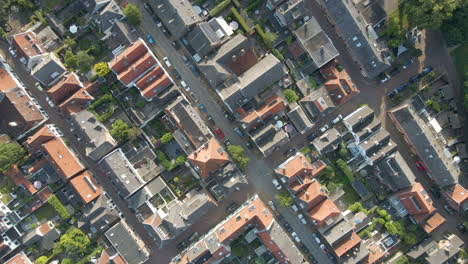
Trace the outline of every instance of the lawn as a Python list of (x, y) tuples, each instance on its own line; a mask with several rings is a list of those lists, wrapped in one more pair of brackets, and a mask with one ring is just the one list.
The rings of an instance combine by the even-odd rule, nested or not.
[(462, 44), (457, 48), (451, 52), (451, 54), (454, 59), (454, 63), (462, 81), (468, 81), (468, 56), (466, 56), (468, 53), (468, 43), (463, 43), (465, 44)]
[(35, 214), (39, 221), (44, 221), (51, 218), (55, 215), (57, 214), (53, 207), (49, 204), (47, 203), (45, 204), (35, 212)]

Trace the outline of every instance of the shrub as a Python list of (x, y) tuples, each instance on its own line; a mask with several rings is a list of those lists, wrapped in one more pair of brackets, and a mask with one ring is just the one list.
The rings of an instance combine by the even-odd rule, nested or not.
[(299, 98), (297, 94), (291, 89), (287, 89), (285, 90), (284, 90), (283, 94), (286, 99), (289, 103), (295, 103)]
[(241, 6), (240, 2), (237, 0), (232, 0), (232, 2), (236, 8), (240, 8)]
[(115, 138), (118, 142), (122, 142), (128, 139), (128, 135), (129, 127), (127, 123), (120, 119), (118, 119), (113, 122), (111, 126), (112, 128), (110, 131), (111, 136)]
[(50, 204), (59, 215), (62, 219), (62, 220), (66, 220), (70, 218), (71, 216), (68, 212), (65, 207), (55, 195), (51, 195), (47, 202)]
[(36, 259), (34, 263), (37, 264), (47, 264), (49, 260), (50, 259), (46, 256), (40, 256), (40, 257)]
[(171, 133), (165, 133), (161, 138), (161, 142), (162, 144), (166, 144), (170, 142), (171, 140), (172, 142), (173, 136)]
[(134, 26), (138, 26), (141, 22), (141, 13), (139, 9), (136, 5), (132, 4), (127, 4), (123, 11), (128, 23)]
[(246, 11), (249, 12), (254, 10), (258, 8), (263, 2), (263, 0), (256, 0), (252, 1), (246, 8)]
[(136, 102), (138, 103), (135, 104), (137, 108), (142, 108), (146, 105), (146, 101), (142, 99)]
[(82, 73), (86, 73), (90, 71), (91, 70), (91, 66), (94, 61), (94, 57), (86, 53), (88, 52), (84, 51), (79, 51), (76, 55), (77, 65), (79, 69)]
[(353, 203), (353, 204), (349, 206), (349, 210), (353, 212), (358, 212), (358, 211), (360, 212), (364, 210), (364, 209), (363, 205), (359, 202), (357, 202)]
[(245, 169), (247, 166), (250, 160), (249, 158), (245, 156), (244, 151), (244, 150), (241, 146), (235, 145), (229, 145), (227, 148), (228, 153), (230, 154), (233, 159), (241, 169)]
[(181, 155), (176, 158), (175, 163), (177, 166), (184, 164), (186, 160), (186, 157), (182, 155)]
[(280, 61), (284, 61), (284, 57), (278, 49), (273, 49), (273, 51), (272, 49), (273, 53)]
[(94, 65), (94, 69), (97, 75), (103, 77), (110, 73), (110, 69), (106, 62), (100, 62)]
[(25, 157), (26, 151), (17, 143), (13, 141), (12, 142), (2, 143), (0, 143), (0, 173), (6, 172), (7, 171), (16, 163)]
[(382, 225), (384, 225), (386, 222), (386, 220), (382, 218), (377, 218), (376, 222)]
[(350, 182), (354, 182), (354, 176), (353, 174), (347, 165), (342, 159), (338, 159), (336, 162), (341, 171), (343, 172)]
[(293, 201), (294, 201), (292, 197), (285, 191), (283, 191), (281, 192), (275, 196), (278, 200), (279, 201), (279, 205), (283, 207), (291, 207), (293, 205)]
[(238, 22), (243, 29), (243, 30), (249, 34), (253, 33), (252, 32), (252, 29), (250, 29), (246, 22), (239, 13), (234, 7), (231, 7), (231, 11)]
[(213, 17), (218, 15), (219, 14), (226, 8), (231, 4), (231, 0), (225, 0), (223, 1), (217, 5), (212, 9), (209, 11), (209, 15)]
[(265, 33), (259, 24), (255, 24), (255, 29), (260, 37), (267, 48), (271, 49), (277, 36), (276, 34), (271, 32)]
[(64, 55), (64, 61), (67, 67), (73, 68), (74, 67), (77, 65), (77, 59), (75, 55), (74, 55), (72, 51), (68, 50), (67, 50)]

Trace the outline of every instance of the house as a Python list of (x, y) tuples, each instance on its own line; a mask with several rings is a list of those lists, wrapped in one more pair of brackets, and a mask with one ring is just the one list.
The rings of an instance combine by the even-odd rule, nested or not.
[(58, 81), (59, 81), (61, 77), (65, 74), (66, 70), (65, 66), (61, 62), (55, 54), (56, 53), (47, 53), (42, 56), (40, 60), (31, 70), (31, 75), (43, 85), (47, 87), (52, 85)]
[(323, 85), (321, 87), (307, 95), (306, 95), (298, 102), (302, 107), (309, 118), (312, 122), (316, 122), (320, 119), (326, 116), (334, 110), (336, 106), (329, 94), (327, 90)]
[(293, 186), (297, 181), (300, 186), (306, 183), (309, 183), (313, 178), (318, 177), (319, 174), (325, 170), (326, 166), (324, 162), (320, 160), (313, 163), (309, 162), (304, 154), (297, 152), (297, 153), (280, 164), (275, 170), (275, 172), (280, 178), (283, 183), (288, 183), (288, 185)]
[(131, 263), (140, 264), (144, 263), (148, 260), (150, 252), (143, 241), (137, 236), (129, 225), (123, 220), (122, 220), (116, 224), (109, 229), (105, 233), (105, 237), (109, 240), (111, 244), (116, 250), (126, 263)]
[(445, 218), (442, 216), (437, 212), (436, 212), (426, 220), (426, 221), (422, 226), (425, 232), (429, 234), (430, 234), (434, 231), (442, 226), (445, 222)]
[(130, 29), (127, 23), (122, 21), (117, 21), (112, 24), (111, 28), (106, 31), (106, 35), (101, 38), (101, 40), (105, 41), (106, 46), (111, 50), (113, 55), (116, 56), (126, 48), (133, 43), (138, 40), (138, 36), (135, 30)]
[(322, 74), (326, 80), (324, 84), (325, 88), (328, 90), (329, 94), (336, 105), (342, 104), (351, 98), (355, 94), (360, 92), (352, 81), (346, 70), (338, 67), (336, 60), (329, 63), (324, 67), (320, 70)]
[(97, 81), (92, 83), (88, 82), (84, 83), (82, 87), (61, 103), (58, 106), (62, 112), (68, 115), (73, 115), (78, 113), (82, 111), (94, 100), (93, 93), (98, 89), (99, 85)]
[(323, 188), (319, 182), (315, 179), (312, 179), (310, 183), (304, 184), (300, 190), (296, 192), (296, 197), (299, 201), (299, 203), (300, 207), (307, 211), (310, 210), (328, 197), (328, 194), (325, 188)]
[(52, 52), (59, 48), (61, 44), (61, 40), (58, 35), (54, 32), (50, 26), (45, 26), (41, 24), (43, 23), (37, 23), (28, 31), (33, 31), (36, 33), (36, 37), (40, 42), (42, 44), (42, 48), (43, 48), (48, 52)]
[(175, 139), (187, 154), (189, 154), (200, 147), (205, 144), (212, 135), (207, 126), (193, 107), (183, 96), (179, 96), (178, 98), (168, 105), (164, 110), (170, 121), (177, 129), (174, 135)]
[(417, 223), (421, 223), (425, 221), (432, 213), (436, 211), (435, 207), (433, 205), (432, 200), (427, 193), (424, 188), (420, 183), (417, 182), (412, 185), (414, 186), (402, 191), (398, 195), (398, 197), (407, 210), (409, 214), (414, 220)]
[(296, 21), (303, 18), (304, 14), (305, 6), (305, 4), (303, 0), (288, 0), (279, 6), (276, 10), (274, 14), (274, 16), (279, 24), (283, 27), (289, 26), (291, 25)]
[(324, 199), (306, 213), (311, 218), (314, 225), (318, 228), (323, 228), (325, 229), (333, 224), (340, 216), (341, 212), (334, 202), (330, 198)]
[(172, 80), (160, 63), (142, 39), (139, 39), (124, 50), (117, 54), (111, 62), (109, 62), (109, 66), (113, 72), (117, 75), (117, 79), (128, 88), (134, 86), (138, 88), (141, 94), (147, 101), (151, 101), (158, 93), (172, 85)]
[[(366, 247), (361, 247), (357, 250), (354, 250), (360, 245), (362, 245), (361, 241), (362, 241), (360, 237), (354, 232), (352, 232), (347, 236), (339, 242), (336, 243), (333, 247), (336, 257), (337, 255), (339, 259), (345, 259), (348, 257), (346, 253), (351, 252), (349, 251), (353, 250), (353, 254), (359, 253), (360, 260), (358, 257), (357, 261), (364, 259), (368, 254), (369, 253)], [(353, 263), (359, 263), (357, 262), (350, 262)]]
[(81, 162), (72, 150), (66, 145), (58, 131), (53, 125), (45, 125), (26, 141), (25, 144), (30, 153), (33, 154), (39, 150), (43, 151), (52, 166), (64, 180), (68, 180), (85, 169)]
[(42, 59), (42, 55), (48, 53), (43, 47), (41, 42), (35, 33), (31, 31), (27, 32), (23, 32), (16, 34), (12, 36), (11, 43), (13, 47), (16, 52), (19, 59), (22, 63), (26, 65), (26, 67), (30, 72), (34, 67), (35, 65), (39, 64)]
[(85, 230), (91, 234), (95, 234), (99, 232), (102, 232), (115, 222), (120, 219), (120, 213), (118, 209), (111, 199), (104, 192), (95, 199), (84, 205), (82, 209), (83, 214), (78, 220), (77, 224), (79, 228)]
[(345, 219), (341, 219), (338, 223), (334, 224), (332, 228), (330, 228), (323, 232), (322, 233), (323, 236), (327, 242), (327, 243), (333, 247), (341, 242), (341, 241), (346, 240), (347, 237), (353, 232), (353, 228), (351, 224)]
[(369, 106), (365, 105), (360, 107), (345, 117), (343, 119), (343, 123), (346, 127), (351, 133), (360, 131), (367, 127), (375, 118), (374, 117), (374, 112)]
[(22, 243), (27, 246), (37, 243), (40, 249), (45, 250), (49, 250), (53, 249), (55, 242), (59, 239), (60, 235), (60, 231), (51, 221), (47, 221), (35, 228), (26, 233), (21, 239)]
[(468, 191), (458, 183), (448, 189), (444, 194), (444, 196), (448, 204), (449, 205), (460, 214), (461, 214), (465, 213), (468, 209)]
[(100, 32), (106, 35), (107, 35), (111, 34), (112, 28), (115, 23), (124, 19), (125, 17), (121, 9), (116, 1), (112, 0), (111, 0), (97, 13), (93, 15), (94, 19), (97, 23), (99, 27)]
[(217, 92), (228, 108), (233, 112), (237, 108), (242, 106), (253, 98), (264, 89), (282, 79), (286, 73), (284, 65), (272, 54), (268, 54), (249, 69), (235, 78), (227, 81), (216, 89)]
[(190, 2), (186, 0), (163, 0), (156, 3), (151, 3), (156, 14), (170, 33), (174, 38), (178, 39), (182, 37), (195, 25), (201, 21), (201, 17), (196, 13), (192, 6)]
[(226, 218), (219, 223), (213, 228), (174, 258), (171, 263), (209, 263), (214, 261), (221, 262), (232, 254), (230, 245), (233, 240), (244, 234), (249, 227), (254, 228), (244, 236), (249, 238), (250, 242), (256, 239), (260, 240), (262, 252), (268, 254), (273, 257), (275, 261), (282, 264), (291, 263), (296, 263), (301, 264), (306, 262), (304, 255), (294, 246), (294, 242), (290, 238), (276, 221), (271, 212), (263, 203), (257, 195), (247, 201)]
[(120, 148), (113, 151), (102, 158), (99, 162), (99, 164), (105, 174), (118, 190), (118, 194), (125, 199), (134, 193), (144, 185), (145, 181), (133, 165), (127, 158), (121, 148)]
[[(301, 49), (307, 52), (307, 53), (313, 61), (314, 65), (317, 69), (322, 67), (329, 62), (338, 56), (339, 54), (332, 42), (326, 34), (322, 29), (315, 18), (311, 16), (311, 18), (296, 30), (294, 32)], [(295, 2), (303, 2), (302, 0)]]
[(406, 162), (401, 155), (400, 152), (397, 151), (389, 156), (382, 159), (374, 165), (373, 170), (380, 182), (384, 185), (390, 190), (394, 192), (411, 187), (415, 182), (415, 176), (411, 170)]
[(323, 134), (315, 139), (311, 142), (312, 144), (320, 155), (326, 153), (331, 152), (337, 149), (341, 140), (341, 134), (334, 128), (332, 128), (328, 130)]
[(220, 146), (218, 142), (215, 138), (211, 138), (206, 144), (188, 156), (187, 158), (198, 173), (201, 177), (206, 180), (210, 177), (210, 173), (217, 170), (230, 161), (227, 152)]
[(258, 59), (255, 51), (246, 37), (241, 34), (236, 34), (236, 35), (223, 44), (215, 53), (211, 55), (205, 60), (199, 62), (198, 66), (201, 72), (208, 81), (212, 88), (216, 88), (234, 75), (240, 75), (257, 63)]
[(25, 251), (21, 251), (14, 256), (6, 261), (5, 264), (33, 264), (33, 263), (24, 252)]
[(249, 132), (252, 139), (264, 156), (268, 156), (270, 154), (276, 149), (290, 141), (287, 133), (283, 130), (281, 121), (276, 123), (265, 124)]
[(33, 97), (25, 90), (24, 86), (17, 78), (11, 67), (0, 56), (0, 113), (2, 113), (2, 117), (0, 121), (0, 131), (7, 134), (13, 138), (18, 139), (22, 139), (31, 132), (39, 127), (48, 120), (48, 116), (46, 113)]
[(398, 8), (398, 1), (394, 0), (383, 0), (367, 1), (363, 0), (355, 4), (356, 8), (360, 13), (362, 17), (365, 21), (367, 26), (371, 26), (378, 36), (384, 29), (385, 23), (390, 15), (394, 13)]
[(446, 263), (450, 263), (450, 260), (457, 258), (458, 254), (463, 247), (465, 243), (459, 237), (453, 234), (444, 236), (440, 241), (436, 241), (432, 238), (428, 238), (418, 245), (412, 248), (407, 254), (408, 258), (412, 261), (417, 261), (421, 263), (434, 264)]
[(212, 19), (206, 22), (201, 22), (197, 24), (191, 32), (187, 35), (187, 39), (193, 49), (197, 54), (193, 56), (197, 56), (200, 58), (204, 58), (211, 52), (220, 46), (226, 41), (230, 38), (230, 36), (234, 33), (232, 29), (224, 19), (223, 17), (213, 17)]
[(129, 197), (128, 200), (129, 206), (134, 209), (138, 209), (139, 208), (146, 203), (151, 204), (150, 199), (151, 201), (151, 198), (159, 194), (164, 190), (168, 190), (169, 189), (165, 182), (162, 179), (162, 177), (156, 177), (148, 183), (143, 187)]
[(358, 64), (364, 77), (371, 79), (375, 78), (379, 74), (389, 68), (390, 62), (387, 55), (381, 51), (385, 49), (385, 46), (377, 42), (378, 35), (373, 29), (361, 16), (354, 3), (343, 1), (345, 0), (331, 0), (326, 2), (325, 3), (325, 7), (340, 36), (345, 40), (349, 51), (352, 57)]
[(298, 105), (297, 106), (287, 113), (287, 115), (296, 129), (300, 134), (305, 134), (313, 125), (312, 123), (307, 116), (302, 108)]
[(76, 129), (77, 138), (85, 146), (86, 155), (94, 160), (98, 160), (111, 151), (117, 144), (117, 143), (110, 134), (106, 127), (96, 120), (95, 116), (91, 112), (84, 110), (72, 116), (71, 121), (74, 123), (72, 123)]
[(62, 78), (61, 80), (47, 90), (48, 95), (54, 104), (59, 105), (64, 101), (83, 87), (83, 85), (75, 73), (70, 73)]
[(238, 108), (236, 111), (240, 113), (239, 121), (244, 129), (249, 130), (257, 126), (261, 126), (267, 120), (283, 111), (285, 108), (285, 103), (278, 95), (274, 94), (274, 95), (270, 96), (255, 109), (252, 109), (247, 112), (242, 108)]
[(76, 176), (72, 179), (70, 180), (70, 184), (78, 194), (84, 203), (86, 204), (92, 201), (102, 194), (102, 190), (95, 180), (93, 176), (87, 171), (85, 171), (80, 174)]
[(100, 256), (99, 255), (98, 262), (96, 263), (103, 264), (127, 264), (125, 261), (114, 248), (110, 245), (108, 247), (103, 249)]
[(424, 107), (424, 103), (420, 98), (416, 97), (408, 104), (400, 107), (389, 112), (389, 117), (403, 136), (408, 145), (409, 149), (417, 156), (427, 172), (430, 178), (441, 187), (448, 187), (453, 185), (457, 182), (460, 174), (460, 170), (452, 157), (447, 157), (445, 144), (439, 142), (439, 138), (435, 129), (432, 125), (433, 118), (427, 115)]

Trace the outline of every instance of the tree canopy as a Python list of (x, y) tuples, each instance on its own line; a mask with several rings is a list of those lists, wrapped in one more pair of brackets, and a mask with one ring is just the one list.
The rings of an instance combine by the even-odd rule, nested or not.
[(289, 103), (293, 103), (297, 101), (299, 98), (297, 94), (291, 89), (286, 89), (283, 93), (284, 96)]
[(405, 11), (408, 15), (408, 19), (411, 25), (420, 27), (421, 28), (437, 28), (441, 26), (443, 22), (451, 17), (456, 9), (459, 7), (463, 0), (405, 0), (403, 3)]
[(77, 64), (79, 69), (82, 73), (86, 73), (89, 72), (94, 61), (94, 57), (88, 54), (84, 51), (79, 51), (76, 55)]
[(60, 255), (64, 257), (74, 259), (84, 256), (88, 250), (88, 246), (89, 246), (91, 242), (88, 236), (81, 230), (76, 228), (72, 228), (62, 235), (57, 243), (54, 244), (53, 253), (55, 255)]
[(128, 139), (128, 135), (129, 127), (127, 123), (120, 119), (117, 120), (113, 122), (111, 126), (113, 128), (110, 130), (110, 134), (119, 142), (122, 142)]
[(138, 26), (141, 22), (141, 13), (139, 9), (136, 5), (132, 4), (127, 4), (123, 11), (128, 23), (134, 26)]
[(9, 142), (7, 143), (0, 143), (0, 172), (2, 173), (10, 169), (12, 165), (19, 161), (20, 160), (24, 157), (26, 152), (25, 151), (18, 143), (14, 142)]
[(291, 207), (293, 204), (293, 198), (285, 191), (283, 191), (281, 192), (275, 196), (278, 201), (280, 206), (285, 207)]
[(108, 76), (106, 75), (110, 73), (110, 69), (106, 62), (100, 62), (94, 65), (94, 69), (97, 75), (103, 77)]
[(244, 150), (241, 146), (235, 145), (229, 145), (227, 148), (228, 153), (229, 153), (234, 160), (241, 169), (245, 169), (247, 166), (250, 160), (249, 158), (245, 156), (244, 151)]

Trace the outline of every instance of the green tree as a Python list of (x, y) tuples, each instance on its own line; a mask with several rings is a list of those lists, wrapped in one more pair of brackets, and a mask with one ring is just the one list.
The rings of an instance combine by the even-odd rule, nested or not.
[(63, 44), (70, 48), (72, 48), (76, 46), (76, 42), (75, 39), (71, 38), (67, 37), (69, 38), (67, 38), (63, 40)]
[(299, 98), (297, 94), (291, 89), (286, 89), (283, 93), (284, 96), (289, 103), (293, 103), (297, 101)]
[(161, 138), (161, 142), (162, 144), (166, 144), (173, 140), (173, 135), (170, 133), (165, 133)]
[(128, 139), (128, 135), (129, 127), (127, 123), (120, 119), (118, 119), (112, 123), (112, 130), (111, 128), (110, 133), (118, 142), (122, 142)]
[(139, 136), (141, 135), (141, 131), (140, 129), (136, 127), (131, 127), (133, 128), (129, 128), (128, 132), (128, 136), (129, 140), (135, 140)]
[(255, 260), (255, 264), (266, 264), (267, 263), (264, 258), (260, 257), (257, 257)]
[(186, 157), (182, 155), (181, 155), (176, 158), (175, 163), (177, 166), (184, 164), (186, 160)]
[(324, 171), (323, 174), (327, 179), (331, 179), (335, 177), (336, 173), (334, 168), (332, 166), (328, 165)]
[(410, 246), (412, 246), (416, 244), (417, 242), (417, 238), (415, 234), (413, 233), (407, 233), (403, 235), (402, 239), (404, 243)]
[(30, 0), (17, 0), (18, 5), (22, 8), (25, 9), (32, 9), (34, 7), (34, 3)]
[(40, 256), (40, 257), (36, 259), (34, 263), (37, 264), (47, 264), (49, 260), (50, 259), (46, 256)]
[(291, 207), (293, 204), (293, 199), (289, 193), (285, 191), (281, 191), (280, 193), (275, 196), (278, 201), (280, 206), (285, 207)]
[(88, 54), (84, 51), (79, 51), (76, 55), (77, 64), (79, 69), (82, 73), (86, 73), (89, 72), (94, 61), (94, 57)]
[(451, 17), (456, 9), (459, 7), (463, 0), (405, 0), (403, 3), (409, 21), (411, 25), (416, 26), (420, 28), (437, 28), (441, 26), (443, 22)]
[(400, 257), (396, 262), (396, 264), (408, 264), (410, 263), (407, 257), (405, 256), (407, 255), (404, 255)]
[(62, 264), (73, 264), (74, 263), (72, 259), (68, 258), (66, 258), (62, 260), (61, 263)]
[(123, 11), (128, 23), (134, 26), (136, 26), (140, 25), (141, 21), (141, 13), (139, 9), (136, 5), (132, 4), (127, 4)]
[(245, 156), (244, 150), (241, 146), (235, 145), (229, 145), (227, 148), (228, 153), (230, 154), (233, 159), (241, 169), (245, 169), (247, 166), (250, 160), (249, 158)]
[(350, 158), (350, 154), (349, 153), (346, 145), (343, 140), (342, 142), (341, 140), (339, 147), (338, 154), (342, 159), (347, 160)]
[(11, 168), (11, 166), (20, 160), (24, 157), (26, 153), (25, 151), (18, 143), (14, 142), (9, 142), (7, 143), (0, 143), (0, 173), (1, 173), (5, 172)]
[(378, 215), (381, 217), (385, 218), (388, 214), (386, 210), (382, 209), (381, 209), (377, 211)]
[(363, 203), (357, 202), (356, 202), (351, 205), (350, 205), (348, 209), (353, 212), (360, 212), (364, 210), (364, 208), (362, 204)]
[(377, 218), (376, 222), (379, 224), (384, 225), (386, 222), (386, 220), (382, 218)]
[(94, 65), (94, 69), (97, 75), (103, 77), (107, 76), (110, 72), (110, 69), (107, 63), (104, 62), (100, 62)]
[(55, 255), (59, 255), (70, 258), (75, 259), (81, 257), (85, 255), (91, 242), (88, 236), (84, 232), (79, 229), (75, 228), (71, 228), (64, 234), (60, 238), (58, 242), (54, 244), (53, 253)]
[(384, 225), (387, 230), (390, 234), (394, 235), (398, 234), (398, 231), (393, 222), (386, 222), (385, 225)]
[(64, 57), (64, 61), (67, 66), (73, 68), (77, 65), (77, 58), (74, 53), (70, 50), (67, 50), (65, 53)]
[(276, 34), (272, 32), (265, 32), (265, 38), (264, 38), (266, 46), (270, 48), (272, 47), (277, 37), (277, 34)]
[(465, 4), (463, 4), (454, 12), (452, 17), (444, 22), (441, 28), (441, 32), (443, 33), (447, 43), (450, 46), (452, 46), (468, 41), (468, 5), (465, 0)]
[(404, 34), (402, 31), (400, 20), (399, 18), (395, 16), (391, 16), (390, 18), (385, 25), (385, 29), (382, 33), (387, 37), (388, 41), (388, 45), (393, 48), (396, 48), (403, 42)]

